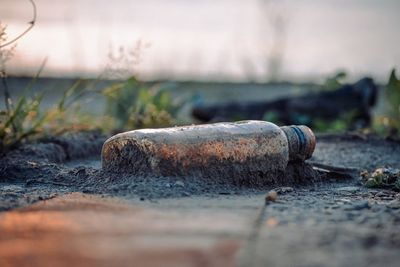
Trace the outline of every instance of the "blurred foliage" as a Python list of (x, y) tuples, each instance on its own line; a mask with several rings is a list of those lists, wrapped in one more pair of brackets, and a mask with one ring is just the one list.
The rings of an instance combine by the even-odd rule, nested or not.
[[(6, 152), (24, 141), (45, 135), (59, 135), (66, 132), (99, 129), (109, 132), (117, 130), (131, 130), (136, 128), (172, 126), (174, 122), (174, 117), (181, 106), (173, 101), (168, 91), (157, 86), (150, 87), (146, 86), (133, 77), (123, 82), (116, 83), (100, 91), (96, 90), (94, 85), (80, 79), (70, 87), (66, 89), (57, 103), (50, 108), (43, 108), (43, 98), (46, 92), (31, 95), (31, 88), (37, 77), (35, 77), (21, 95), (17, 97), (15, 105), (10, 105), (10, 110), (0, 110), (0, 153)], [(82, 103), (81, 98), (86, 94), (94, 93), (100, 93), (106, 97), (106, 114), (94, 117), (80, 110)]]
[[(314, 114), (290, 113), (290, 119), (293, 124), (302, 124), (307, 125), (311, 127), (317, 132), (326, 132), (337, 133), (346, 131), (351, 130), (354, 126), (356, 122), (357, 112), (354, 110), (345, 113), (335, 119), (327, 120), (329, 119), (318, 118), (318, 114)], [(347, 76), (347, 73), (343, 71), (340, 71), (328, 77), (327, 77), (321, 86), (315, 87), (316, 93), (318, 93), (321, 91), (333, 91), (338, 89), (345, 85), (344, 82)], [(263, 119), (267, 121), (273, 122), (279, 125), (284, 125), (281, 120), (281, 114), (276, 111), (269, 111), (264, 114)]]
[(39, 132), (46, 119), (46, 115), (39, 114), (39, 109), (43, 96), (43, 94), (28, 99), (26, 96), (21, 96), (18, 100), (15, 107), (12, 107), (10, 111), (2, 110), (0, 114), (0, 152), (4, 152), (18, 144), (27, 138)]
[(3, 44), (7, 43), (7, 36), (6, 32), (7, 26), (3, 24), (0, 21), (0, 76), (2, 77), (6, 76), (6, 62), (10, 60), (12, 57), (14, 53), (15, 48), (15, 44), (10, 46), (6, 48)]
[(337, 133), (344, 132), (350, 130), (355, 123), (356, 111), (351, 111), (353, 112), (348, 112), (342, 115), (338, 118), (330, 121), (317, 118), (313, 120), (313, 130), (317, 132), (326, 132)]
[(103, 94), (105, 95), (107, 101), (106, 106), (106, 114), (111, 117), (114, 122), (113, 129), (122, 130), (130, 130), (138, 128), (151, 127), (162, 127), (174, 125), (174, 118), (179, 108), (178, 103), (174, 103), (169, 92), (156, 86), (150, 87), (146, 86), (135, 78), (131, 77), (127, 81), (115, 84), (103, 90)]
[(363, 171), (361, 174), (362, 179), (364, 182), (365, 186), (375, 188), (388, 188), (398, 190), (400, 190), (400, 170), (391, 168), (378, 168), (371, 173), (367, 171)]
[(278, 112), (274, 111), (269, 111), (264, 113), (263, 118), (262, 120), (275, 123), (276, 124), (280, 125), (281, 123), (279, 119), (279, 115)]
[(400, 132), (400, 81), (397, 77), (394, 68), (390, 75), (389, 81), (385, 87), (385, 99), (387, 103), (384, 114), (375, 118), (374, 125), (374, 130), (378, 133), (384, 136), (388, 137), (399, 138)]
[[(33, 8), (33, 18), (27, 30), (11, 41), (7, 41), (6, 26), (0, 23), (0, 77), (2, 81), (5, 104), (5, 110), (0, 110), (0, 154), (5, 152), (25, 141), (35, 137), (40, 137), (44, 135), (58, 135), (68, 131), (79, 131), (100, 128), (108, 131), (132, 129), (146, 127), (159, 127), (172, 125), (180, 104), (173, 101), (168, 91), (157, 86), (150, 87), (146, 86), (133, 77), (123, 82), (116, 83), (98, 92), (95, 85), (100, 80), (95, 80), (92, 85), (80, 80), (64, 91), (63, 95), (52, 108), (43, 108), (43, 99), (46, 92), (38, 94), (31, 94), (32, 86), (42, 71), (44, 64), (40, 67), (39, 72), (23, 92), (17, 97), (14, 105), (7, 83), (6, 64), (12, 57), (17, 40), (23, 36), (34, 26), (36, 19), (36, 6), (34, 1), (30, 1)], [(105, 70), (114, 74), (125, 70), (129, 71), (128, 66), (135, 65), (140, 62), (140, 50), (147, 45), (139, 41), (135, 47), (128, 53), (121, 47), (118, 55), (111, 54), (112, 64)], [(82, 95), (100, 93), (107, 99), (106, 114), (96, 117), (81, 112), (80, 108)]]
[[(314, 118), (309, 115), (301, 114), (293, 114), (291, 119), (295, 122), (292, 124), (302, 124), (310, 126), (316, 132), (322, 133), (324, 132), (337, 133), (344, 132), (350, 130), (354, 126), (355, 122), (356, 112), (348, 112), (337, 118), (333, 120), (329, 120), (320, 118)], [(263, 115), (263, 120), (267, 121), (272, 122), (278, 125), (286, 125), (280, 119), (280, 113), (273, 111), (268, 111)]]
[[(69, 88), (65, 90), (63, 96), (56, 105), (48, 109), (41, 108), (45, 92), (38, 94), (30, 95), (28, 94), (34, 81), (25, 89), (22, 95), (18, 97), (15, 106), (10, 104), (10, 110), (0, 110), (0, 153), (8, 151), (22, 142), (36, 136), (51, 135), (58, 135), (68, 131), (79, 131), (92, 129), (94, 125), (92, 120), (91, 123), (84, 123), (88, 122), (87, 117), (79, 115), (79, 103), (80, 93), (82, 89), (79, 81)], [(74, 113), (68, 110), (72, 105), (74, 108)]]
[(329, 121), (321, 119), (315, 119), (313, 125), (313, 130), (316, 132), (323, 132), (336, 133), (343, 132), (347, 130), (348, 130), (348, 123), (343, 119), (336, 119), (332, 121)]
[(345, 84), (343, 82), (347, 76), (346, 72), (342, 71), (340, 71), (338, 72), (332, 76), (328, 77), (324, 82), (321, 87), (322, 90), (327, 91), (331, 91), (336, 90)]

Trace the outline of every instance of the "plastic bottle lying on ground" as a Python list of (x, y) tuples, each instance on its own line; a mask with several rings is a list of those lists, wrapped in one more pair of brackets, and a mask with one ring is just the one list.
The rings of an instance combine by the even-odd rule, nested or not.
[(311, 157), (315, 147), (315, 137), (312, 131), (306, 126), (289, 126), (279, 127), (272, 123), (263, 121), (242, 121), (233, 123), (220, 123), (201, 125), (177, 127), (158, 129), (148, 129), (136, 130), (115, 135), (104, 143), (102, 151), (102, 170), (119, 173), (132, 173), (136, 175), (171, 176), (198, 176), (216, 179), (220, 176), (229, 177), (239, 183), (255, 176), (262, 179), (282, 174), (290, 161), (303, 161)]

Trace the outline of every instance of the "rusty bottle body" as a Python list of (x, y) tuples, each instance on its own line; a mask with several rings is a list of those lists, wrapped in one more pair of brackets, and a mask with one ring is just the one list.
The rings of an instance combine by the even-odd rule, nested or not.
[(315, 144), (315, 138), (310, 129), (304, 126), (289, 126), (280, 128), (274, 124), (263, 121), (242, 121), (233, 123), (220, 123), (192, 126), (188, 126), (159, 129), (146, 129), (127, 132), (115, 135), (104, 143), (102, 151), (102, 166), (104, 170), (113, 172), (173, 176), (195, 175), (209, 177), (216, 175), (240, 176), (272, 174), (284, 170), (290, 160), (304, 160), (312, 155)]

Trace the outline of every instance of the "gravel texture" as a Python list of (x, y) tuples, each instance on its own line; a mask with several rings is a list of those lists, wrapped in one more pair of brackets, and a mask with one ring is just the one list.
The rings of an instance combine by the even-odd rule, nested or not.
[[(317, 148), (310, 162), (331, 171), (318, 172), (316, 176), (310, 165), (292, 166), (288, 173), (296, 177), (284, 184), (278, 182), (257, 187), (236, 185), (218, 181), (217, 176), (214, 182), (188, 177), (151, 177), (105, 173), (99, 169), (99, 152), (106, 137), (93, 133), (78, 136), (47, 139), (35, 144), (26, 145), (3, 156), (0, 162), (0, 211), (6, 211), (25, 206), (42, 200), (56, 198), (71, 192), (79, 192), (119, 198), (145, 208), (158, 209), (166, 213), (191, 214), (201, 213), (237, 215), (238, 213), (259, 212), (238, 255), (238, 263), (243, 266), (398, 266), (400, 245), (400, 192), (384, 189), (370, 189), (363, 186), (358, 178), (358, 171), (386, 166), (396, 168), (400, 168), (400, 143), (381, 139), (371, 136), (347, 135), (325, 135), (317, 137)], [(273, 201), (265, 201), (266, 195), (271, 190), (275, 191)], [(79, 146), (80, 140), (87, 145)]]

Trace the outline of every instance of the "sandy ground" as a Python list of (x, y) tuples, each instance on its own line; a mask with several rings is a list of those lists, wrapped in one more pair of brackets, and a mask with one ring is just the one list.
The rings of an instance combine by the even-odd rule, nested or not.
[[(111, 266), (321, 266), (398, 266), (400, 243), (400, 194), (396, 191), (364, 188), (355, 174), (360, 170), (384, 166), (400, 168), (400, 143), (377, 138), (353, 135), (327, 135), (319, 137), (316, 151), (310, 162), (333, 166), (337, 169), (350, 170), (354, 177), (347, 177), (338, 173), (323, 176), (318, 180), (287, 185), (278, 184), (257, 188), (241, 187), (216, 183), (207, 184), (190, 179), (138, 177), (116, 177), (102, 173), (99, 169), (98, 151), (105, 136), (93, 134), (47, 140), (21, 148), (1, 159), (0, 224), (0, 266)], [(267, 191), (273, 188), (278, 191), (278, 201), (265, 204), (264, 198)]]

